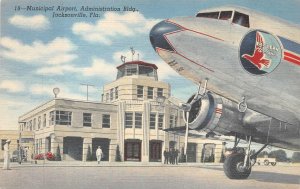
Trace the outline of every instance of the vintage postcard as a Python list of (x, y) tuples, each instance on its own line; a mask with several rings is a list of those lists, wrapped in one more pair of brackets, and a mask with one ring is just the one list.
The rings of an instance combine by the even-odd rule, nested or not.
[(98, 188), (102, 189), (127, 188), (157, 189), (194, 188), (299, 188), (300, 184), (300, 27), (299, 0), (280, 1), (232, 0), (190, 0), (186, 1), (160, 0), (85, 0), (1, 0), (0, 79), (0, 189), (35, 188)]

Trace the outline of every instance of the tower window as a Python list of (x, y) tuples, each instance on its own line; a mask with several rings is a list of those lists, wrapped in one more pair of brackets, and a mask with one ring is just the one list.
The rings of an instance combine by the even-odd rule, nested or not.
[(163, 114), (159, 114), (158, 121), (158, 129), (162, 130), (163, 129), (164, 119), (164, 115)]
[(149, 99), (153, 99), (153, 87), (148, 87), (147, 98)]
[(115, 87), (115, 99), (118, 99), (118, 87)]
[(151, 113), (150, 116), (150, 129), (155, 129), (156, 121), (156, 114), (155, 113)]
[(144, 91), (144, 87), (139, 85), (137, 87), (137, 98), (143, 98), (144, 94), (143, 95)]
[(102, 117), (102, 128), (110, 128), (110, 115), (108, 114), (103, 114)]
[(110, 101), (113, 101), (113, 89), (110, 89)]
[(92, 115), (91, 113), (83, 113), (83, 126), (87, 127), (91, 127), (92, 125), (92, 117), (91, 119)]
[(142, 128), (142, 113), (137, 113), (136, 111), (135, 116), (135, 128)]
[(126, 113), (125, 114), (125, 128), (132, 128), (133, 122), (133, 113), (132, 112), (128, 112)]
[(163, 96), (163, 88), (158, 88), (157, 91), (157, 97), (159, 97)]

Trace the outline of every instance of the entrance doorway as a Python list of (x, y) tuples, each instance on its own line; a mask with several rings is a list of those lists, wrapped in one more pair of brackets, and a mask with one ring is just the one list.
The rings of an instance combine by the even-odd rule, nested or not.
[(175, 149), (176, 141), (169, 141), (169, 150)]
[(150, 141), (150, 145), (149, 143), (150, 149), (150, 161), (153, 162), (161, 162), (162, 160), (161, 156), (162, 154), (162, 141)]
[(45, 147), (46, 145), (46, 151), (49, 152), (51, 151), (51, 137), (46, 137), (45, 145), (46, 143)]
[(187, 146), (187, 162), (196, 162), (196, 154), (197, 144), (195, 143), (188, 143)]
[(93, 138), (92, 141), (92, 160), (95, 161), (96, 161), (96, 151), (99, 145), (100, 147), (101, 145), (102, 153), (103, 151), (103, 156), (101, 160), (104, 161), (109, 161), (109, 151), (110, 139), (104, 138)]
[(203, 148), (202, 155), (202, 162), (214, 162), (215, 156), (215, 146), (217, 145), (208, 143), (206, 145), (205, 143)]
[(63, 140), (63, 153), (66, 161), (67, 160), (82, 160), (83, 144), (83, 138), (79, 137), (64, 137)]
[(127, 140), (125, 141), (124, 152), (124, 160), (127, 161), (141, 161), (141, 141), (139, 140)]

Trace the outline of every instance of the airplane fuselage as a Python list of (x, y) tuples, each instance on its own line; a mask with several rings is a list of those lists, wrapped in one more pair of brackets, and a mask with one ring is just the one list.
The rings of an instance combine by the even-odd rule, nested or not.
[(208, 89), (217, 94), (238, 103), (245, 97), (248, 108), (286, 123), (291, 124), (290, 128), (299, 134), (298, 141), (300, 138), (300, 80), (300, 31), (299, 27), (280, 20), (253, 12), (243, 12), (243, 10), (237, 10), (248, 15), (250, 19), (243, 25), (234, 22), (235, 17), (226, 20), (198, 17), (184, 17), (165, 20), (153, 28), (152, 34), (155, 38), (156, 32), (161, 32), (161, 28), (165, 29), (163, 36), (166, 43), (151, 41), (160, 57), (181, 75), (197, 83), (201, 83), (208, 78)]

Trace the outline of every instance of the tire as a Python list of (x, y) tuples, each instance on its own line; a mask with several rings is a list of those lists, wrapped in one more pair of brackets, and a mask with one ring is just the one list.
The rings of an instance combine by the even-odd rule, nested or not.
[(264, 165), (268, 166), (270, 162), (267, 160), (265, 160), (264, 163)]
[(238, 167), (243, 165), (245, 155), (243, 154), (234, 154), (227, 156), (223, 165), (225, 175), (229, 178), (232, 179), (247, 179), (249, 176), (251, 172), (251, 168), (242, 170), (242, 169)]
[(276, 165), (276, 162), (271, 162), (271, 165), (274, 166)]

